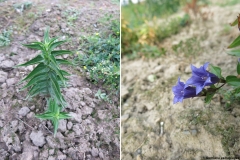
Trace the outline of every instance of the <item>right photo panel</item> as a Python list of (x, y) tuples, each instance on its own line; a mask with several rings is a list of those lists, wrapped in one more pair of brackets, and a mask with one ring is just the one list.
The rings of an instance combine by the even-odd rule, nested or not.
[(121, 7), (121, 160), (179, 160), (212, 159), (240, 159), (240, 39), (239, 35), (240, 29), (240, 0), (121, 0)]

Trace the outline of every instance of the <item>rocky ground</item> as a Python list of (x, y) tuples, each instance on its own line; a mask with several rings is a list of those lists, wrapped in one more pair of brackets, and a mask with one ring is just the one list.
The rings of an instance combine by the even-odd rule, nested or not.
[[(109, 28), (98, 19), (110, 14), (117, 18), (119, 17), (119, 5), (110, 0), (92, 1), (77, 0), (69, 1), (60, 0), (48, 1), (40, 1), (36, 0), (32, 1), (32, 7), (25, 9), (21, 12), (14, 9), (15, 1), (8, 0), (0, 3), (0, 31), (11, 28), (13, 32), (10, 45), (5, 47), (0, 47), (0, 159), (25, 160), (37, 159), (42, 160), (89, 159), (105, 159), (119, 159), (120, 155), (119, 121), (119, 100), (118, 96), (112, 98), (113, 103), (111, 104), (96, 98), (95, 95), (98, 89), (105, 90), (100, 84), (92, 84), (89, 80), (87, 74), (79, 67), (69, 67), (63, 66), (63, 68), (72, 74), (69, 78), (69, 87), (63, 90), (63, 94), (68, 104), (64, 111), (69, 112), (72, 118), (60, 121), (59, 128), (55, 139), (52, 134), (53, 126), (49, 121), (42, 121), (35, 118), (35, 114), (45, 112), (45, 99), (38, 97), (26, 101), (27, 91), (19, 91), (20, 86), (16, 84), (32, 70), (34, 66), (26, 67), (14, 68), (15, 65), (25, 62), (38, 55), (35, 51), (25, 48), (20, 44), (43, 40), (43, 32), (47, 26), (50, 26), (50, 37), (57, 36), (63, 39), (69, 39), (68, 43), (60, 49), (79, 50), (79, 37), (85, 35), (89, 35), (97, 33), (107, 33)], [(75, 55), (63, 57), (72, 60), (77, 56)], [(21, 0), (16, 2), (19, 3), (27, 2)]]
[[(225, 103), (219, 95), (214, 96), (213, 101), (208, 105), (204, 104), (204, 98), (185, 99), (184, 102), (173, 105), (173, 97), (172, 88), (176, 83), (179, 76), (184, 83), (191, 75), (190, 63), (200, 68), (206, 61), (222, 68), (224, 77), (230, 74), (236, 74), (236, 68), (237, 58), (226, 55), (226, 47), (238, 36), (239, 32), (237, 27), (230, 28), (229, 23), (233, 21), (239, 13), (239, 5), (223, 7), (212, 5), (204, 9), (208, 15), (207, 19), (200, 16), (194, 17), (192, 23), (181, 31), (180, 33), (167, 39), (161, 44), (167, 51), (166, 55), (155, 59), (139, 58), (141, 59), (130, 60), (126, 57), (122, 57), (121, 100), (121, 156), (123, 160), (138, 159), (175, 160), (180, 159), (188, 160), (193, 159), (203, 159), (204, 156), (213, 157), (240, 157), (240, 122), (240, 109), (238, 104), (229, 110), (224, 109)], [(190, 38), (197, 39), (196, 43), (189, 43), (184, 47), (193, 48), (189, 51), (186, 49), (180, 49), (177, 54), (171, 49), (173, 45), (179, 44), (181, 41), (185, 42)], [(163, 121), (163, 134), (160, 133), (161, 128), (159, 124)]]

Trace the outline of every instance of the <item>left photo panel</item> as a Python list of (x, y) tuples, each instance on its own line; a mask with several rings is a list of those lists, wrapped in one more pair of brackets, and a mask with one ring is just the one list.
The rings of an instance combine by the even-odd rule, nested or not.
[(3, 160), (11, 159), (20, 160), (100, 160), (115, 160), (120, 159), (120, 0), (72, 0), (68, 1), (64, 0), (45, 1), (35, 0), (0, 0), (0, 155)]

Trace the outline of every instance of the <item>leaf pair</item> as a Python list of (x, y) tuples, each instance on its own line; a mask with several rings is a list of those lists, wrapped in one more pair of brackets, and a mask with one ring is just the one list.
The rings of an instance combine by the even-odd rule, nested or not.
[(58, 128), (59, 122), (59, 120), (69, 118), (71, 118), (71, 116), (70, 116), (65, 112), (60, 112), (60, 108), (62, 108), (56, 104), (58, 103), (53, 99), (50, 99), (48, 102), (48, 109), (45, 113), (37, 115), (35, 116), (38, 118), (45, 120), (51, 120), (53, 124), (54, 128), (54, 138), (55, 136)]

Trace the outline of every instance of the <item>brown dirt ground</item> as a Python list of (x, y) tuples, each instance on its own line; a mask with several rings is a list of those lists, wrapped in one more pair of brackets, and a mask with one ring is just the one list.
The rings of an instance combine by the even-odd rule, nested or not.
[[(173, 105), (173, 97), (172, 88), (176, 83), (179, 76), (184, 83), (191, 75), (190, 63), (198, 67), (207, 62), (222, 68), (224, 77), (230, 74), (236, 74), (236, 69), (237, 58), (227, 55), (225, 51), (227, 47), (239, 34), (237, 27), (230, 28), (229, 23), (233, 21), (239, 13), (239, 5), (223, 7), (214, 5), (205, 8), (205, 11), (210, 13), (208, 19), (203, 19), (198, 15), (189, 26), (185, 27), (179, 34), (174, 35), (167, 39), (160, 45), (168, 50), (166, 55), (158, 58), (152, 59), (141, 58), (133, 60), (129, 60), (126, 56), (122, 58), (121, 83), (121, 149), (121, 156), (123, 160), (138, 159), (174, 160), (179, 159), (183, 160), (198, 159), (203, 159), (204, 156), (213, 157), (240, 157), (240, 141), (239, 104), (235, 104), (229, 111), (224, 110), (225, 103), (219, 95), (214, 96), (213, 101), (208, 105), (204, 104), (204, 98), (185, 99), (184, 102)], [(176, 55), (171, 48), (172, 46), (180, 43), (180, 41), (186, 42), (190, 38), (196, 38), (198, 43), (189, 43), (193, 49), (189, 53), (185, 50), (180, 50)], [(164, 132), (162, 136), (160, 134), (160, 122), (164, 122)]]
[[(87, 77), (86, 73), (79, 67), (69, 67), (63, 66), (64, 69), (71, 73), (69, 87), (63, 90), (63, 92), (69, 105), (64, 111), (76, 113), (79, 119), (77, 121), (73, 119), (69, 119), (63, 122), (63, 130), (58, 130), (57, 138), (55, 140), (51, 134), (52, 126), (49, 122), (39, 120), (34, 117), (34, 114), (43, 112), (45, 105), (45, 99), (38, 97), (28, 100), (24, 100), (28, 91), (18, 91), (21, 86), (14, 85), (34, 68), (33, 67), (21, 68), (4, 67), (0, 65), (0, 72), (6, 74), (7, 79), (0, 83), (0, 159), (61, 159), (119, 159), (120, 155), (120, 149), (119, 126), (119, 107), (119, 96), (112, 96), (112, 104), (106, 103), (98, 99), (94, 96), (98, 89), (107, 92), (100, 84), (92, 84)], [(62, 49), (67, 49), (75, 51), (80, 49), (79, 37), (85, 35), (91, 35), (97, 33), (102, 33), (107, 34), (109, 30), (108, 26), (99, 20), (109, 14), (118, 19), (120, 13), (118, 4), (111, 0), (93, 0), (89, 1), (81, 0), (73, 0), (69, 1), (63, 0), (44, 1), (36, 0), (31, 1), (32, 7), (25, 10), (20, 14), (13, 8), (13, 4), (27, 2), (23, 0), (18, 1), (10, 0), (0, 3), (0, 31), (7, 29), (12, 28), (11, 45), (0, 48), (0, 63), (5, 62), (10, 62), (16, 65), (27, 61), (34, 57), (37, 53), (22, 46), (21, 43), (28, 43), (36, 40), (41, 41), (43, 37), (43, 32), (47, 26), (50, 26), (50, 36), (66, 37), (70, 39), (68, 43), (62, 46)], [(29, 137), (32, 131), (41, 131), (46, 142), (42, 147), (35, 147)], [(68, 16), (64, 13), (69, 10), (78, 12), (77, 20), (71, 22), (68, 18), (74, 13), (70, 11)], [(17, 114), (22, 107), (28, 107), (30, 110), (26, 116), (21, 117)], [(66, 58), (70, 60), (77, 56), (73, 55)], [(66, 130), (66, 125), (71, 127)]]

